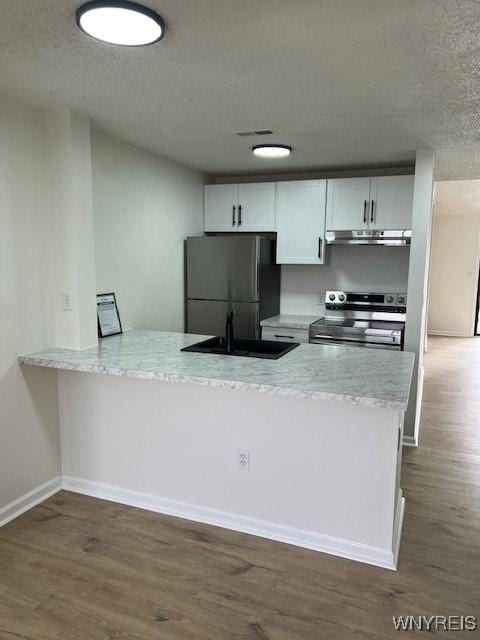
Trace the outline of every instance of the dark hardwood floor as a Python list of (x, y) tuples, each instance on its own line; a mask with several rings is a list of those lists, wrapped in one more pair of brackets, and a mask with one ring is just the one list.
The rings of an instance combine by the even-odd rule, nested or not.
[[(406, 513), (398, 573), (237, 533), (69, 493), (62, 492), (0, 529), (0, 640), (312, 640), (389, 639), (412, 634), (393, 630), (392, 615), (475, 615), (480, 620), (480, 339), (430, 338), (427, 358), (420, 447), (404, 449), (402, 485), (406, 495)], [(480, 631), (446, 633), (447, 638), (472, 638), (480, 636)]]

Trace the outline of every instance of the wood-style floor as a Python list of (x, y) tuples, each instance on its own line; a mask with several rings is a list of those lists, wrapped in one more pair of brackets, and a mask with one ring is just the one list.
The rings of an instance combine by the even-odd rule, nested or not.
[[(0, 640), (314, 640), (385, 639), (402, 637), (402, 632), (393, 630), (392, 615), (475, 615), (480, 619), (480, 339), (431, 338), (427, 358), (420, 449), (404, 448), (403, 485), (406, 497), (406, 513), (398, 573), (257, 538), (65, 492), (59, 493), (0, 530)], [(447, 633), (448, 638), (479, 638), (480, 631)]]

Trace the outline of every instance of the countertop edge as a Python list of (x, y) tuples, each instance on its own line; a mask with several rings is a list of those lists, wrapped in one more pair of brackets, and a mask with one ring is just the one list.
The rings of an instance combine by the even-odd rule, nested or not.
[(407, 407), (407, 402), (383, 400), (362, 396), (356, 396), (317, 391), (307, 391), (286, 386), (282, 387), (265, 384), (254, 383), (231, 380), (168, 373), (88, 364), (84, 365), (72, 364), (68, 362), (48, 360), (32, 356), (24, 355), (18, 357), (19, 363), (23, 365), (50, 368), (60, 370), (73, 371), (142, 379), (158, 380), (167, 382), (184, 383), (191, 383), (203, 386), (251, 391), (307, 399), (338, 402), (355, 406), (405, 411)]
[(287, 314), (282, 314), (261, 320), (260, 325), (261, 327), (282, 328), (296, 330), (301, 330), (308, 331), (311, 325), (311, 324), (323, 318), (325, 314), (319, 313), (319, 315), (314, 315), (310, 316), (304, 315), (302, 320), (299, 320), (303, 315)]
[(274, 323), (261, 324), (261, 328), (283, 329), (300, 330), (308, 332), (311, 325), (301, 325), (300, 323), (286, 322), (276, 322)]

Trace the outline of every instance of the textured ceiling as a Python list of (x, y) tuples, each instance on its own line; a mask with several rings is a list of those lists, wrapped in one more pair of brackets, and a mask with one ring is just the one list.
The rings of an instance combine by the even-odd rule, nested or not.
[[(144, 0), (167, 20), (168, 30), (165, 39), (149, 48), (129, 49), (96, 43), (80, 32), (74, 25), (74, 10), (81, 3), (70, 0), (0, 0), (0, 92), (39, 106), (66, 105), (90, 116), (97, 128), (205, 171), (216, 174), (405, 163), (413, 160), (416, 147), (433, 147), (437, 158), (436, 178), (444, 179), (480, 178), (480, 76), (480, 3), (476, 0)], [(294, 145), (294, 154), (286, 161), (261, 161), (248, 152), (253, 139), (234, 136), (238, 130), (273, 128), (275, 141)]]
[(436, 215), (480, 215), (480, 180), (458, 180), (456, 181), (441, 181), (436, 183), (435, 200), (435, 204), (434, 211)]

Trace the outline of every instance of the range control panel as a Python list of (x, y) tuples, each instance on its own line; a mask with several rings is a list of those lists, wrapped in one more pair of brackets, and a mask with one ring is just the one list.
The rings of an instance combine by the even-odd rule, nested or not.
[(325, 301), (327, 305), (358, 305), (359, 307), (380, 306), (387, 306), (402, 307), (406, 306), (408, 296), (404, 293), (371, 293), (355, 292), (333, 291), (327, 291), (325, 297)]

